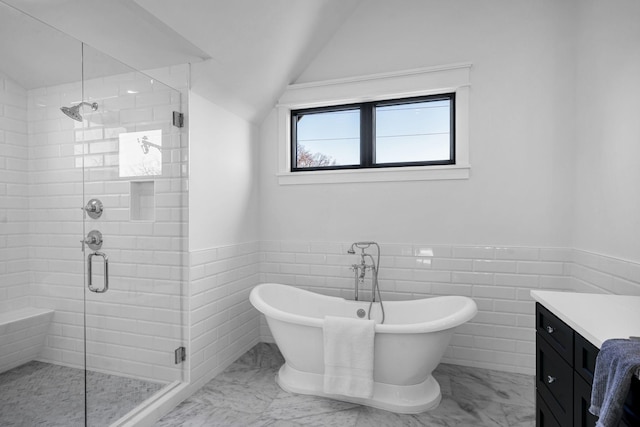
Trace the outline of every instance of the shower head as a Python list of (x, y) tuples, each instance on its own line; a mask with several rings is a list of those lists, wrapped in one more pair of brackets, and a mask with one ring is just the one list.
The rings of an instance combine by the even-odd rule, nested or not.
[(95, 103), (89, 103), (84, 101), (72, 107), (68, 107), (62, 106), (60, 109), (64, 114), (73, 119), (77, 121), (82, 122), (83, 118), (79, 112), (79, 110), (82, 105), (89, 105), (94, 112), (98, 109), (98, 104), (94, 102)]

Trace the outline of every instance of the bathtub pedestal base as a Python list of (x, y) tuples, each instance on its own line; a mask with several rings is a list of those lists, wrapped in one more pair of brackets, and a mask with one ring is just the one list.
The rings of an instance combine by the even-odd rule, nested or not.
[(305, 372), (297, 370), (285, 363), (280, 369), (276, 378), (279, 386), (287, 392), (320, 396), (369, 406), (397, 413), (408, 414), (415, 414), (434, 409), (439, 405), (441, 398), (441, 391), (438, 383), (431, 375), (421, 384), (402, 386), (375, 382), (373, 397), (369, 399), (327, 394), (323, 392), (323, 375)]

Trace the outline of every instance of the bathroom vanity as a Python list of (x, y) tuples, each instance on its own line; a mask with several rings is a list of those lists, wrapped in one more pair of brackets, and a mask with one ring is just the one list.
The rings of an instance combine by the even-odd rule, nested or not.
[[(536, 301), (536, 427), (565, 427), (570, 426), (593, 427), (598, 419), (587, 411), (590, 405), (591, 388), (597, 355), (603, 342), (611, 338), (627, 338), (631, 336), (640, 336), (640, 297), (614, 295), (543, 291), (532, 291), (531, 295)], [(640, 380), (634, 376), (625, 405), (623, 418), (619, 427), (631, 427), (640, 426)]]

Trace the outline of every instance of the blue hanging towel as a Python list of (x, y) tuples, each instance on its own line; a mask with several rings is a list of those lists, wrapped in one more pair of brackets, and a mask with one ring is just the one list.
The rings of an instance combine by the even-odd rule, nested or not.
[(612, 427), (618, 425), (629, 389), (632, 377), (640, 372), (640, 340), (618, 339), (611, 339), (604, 342), (597, 357), (589, 411), (594, 415), (599, 417), (596, 427)]

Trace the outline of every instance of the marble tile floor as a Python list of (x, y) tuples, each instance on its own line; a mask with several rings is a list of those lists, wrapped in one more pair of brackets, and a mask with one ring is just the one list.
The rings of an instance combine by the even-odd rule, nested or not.
[[(59, 427), (85, 426), (84, 370), (34, 361), (0, 374), (0, 427), (30, 427), (34, 426)], [(163, 384), (87, 371), (87, 426), (107, 426), (124, 415), (140, 403), (162, 388)]]
[(312, 396), (291, 394), (280, 389), (275, 380), (276, 372), (284, 361), (275, 344), (260, 343), (241, 357), (218, 376), (156, 423), (156, 427), (182, 426), (186, 427), (231, 426), (254, 427), (263, 426), (296, 427), (302, 426), (395, 427), (447, 426), (528, 427), (535, 427), (535, 389), (533, 376), (443, 364), (436, 369), (434, 376), (440, 384), (443, 395), (441, 403), (435, 410), (415, 415), (402, 415), (364, 406)]

